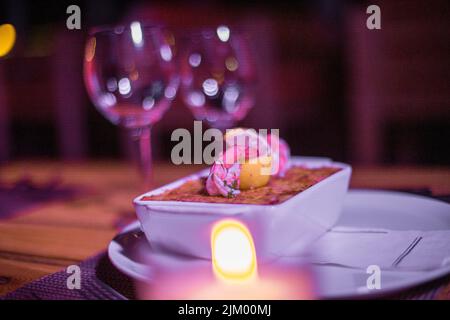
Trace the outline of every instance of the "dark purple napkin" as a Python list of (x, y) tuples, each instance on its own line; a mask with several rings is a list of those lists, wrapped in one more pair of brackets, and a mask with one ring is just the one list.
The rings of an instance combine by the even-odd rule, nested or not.
[(24, 212), (32, 207), (46, 202), (58, 200), (67, 200), (72, 198), (79, 194), (79, 190), (74, 187), (65, 186), (61, 186), (58, 180), (52, 180), (47, 183), (38, 185), (26, 178), (22, 178), (12, 185), (4, 185), (0, 184), (0, 219), (8, 218)]

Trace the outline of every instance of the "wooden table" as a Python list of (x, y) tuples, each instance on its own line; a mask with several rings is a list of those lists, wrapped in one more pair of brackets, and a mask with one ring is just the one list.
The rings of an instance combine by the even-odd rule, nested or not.
[[(0, 179), (2, 184), (12, 184), (25, 175), (30, 177), (36, 184), (43, 183), (56, 178), (61, 180), (62, 185), (77, 186), (84, 193), (69, 201), (52, 201), (20, 212), (12, 218), (0, 220), (0, 296), (40, 277), (60, 270), (68, 265), (77, 263), (105, 249), (118, 230), (119, 226), (134, 218), (131, 201), (139, 193), (137, 176), (132, 167), (124, 163), (116, 162), (63, 163), (59, 162), (17, 162), (0, 167)], [(436, 195), (450, 195), (450, 168), (384, 167), (358, 167), (354, 169), (351, 186), (367, 188), (428, 188)], [(159, 186), (199, 169), (199, 166), (176, 166), (169, 164), (160, 163), (155, 165), (155, 186)], [(450, 285), (440, 293), (450, 298)]]

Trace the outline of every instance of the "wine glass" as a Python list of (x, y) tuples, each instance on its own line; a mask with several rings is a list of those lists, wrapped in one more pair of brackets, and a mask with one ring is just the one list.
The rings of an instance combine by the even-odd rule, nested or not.
[(91, 99), (96, 107), (109, 121), (126, 129), (133, 143), (141, 174), (145, 187), (149, 187), (151, 180), (151, 154), (150, 133), (152, 125), (158, 121), (168, 109), (176, 94), (179, 82), (174, 61), (174, 49), (175, 41), (173, 35), (166, 29), (156, 26), (147, 26), (136, 21), (127, 25), (94, 29), (90, 34), (86, 44), (84, 62), (84, 76), (86, 88)]
[(232, 126), (245, 117), (254, 103), (254, 69), (247, 39), (244, 35), (221, 24), (219, 27), (192, 32), (186, 44), (180, 60), (181, 90), (182, 98), (197, 120), (205, 121), (211, 126), (223, 130)]

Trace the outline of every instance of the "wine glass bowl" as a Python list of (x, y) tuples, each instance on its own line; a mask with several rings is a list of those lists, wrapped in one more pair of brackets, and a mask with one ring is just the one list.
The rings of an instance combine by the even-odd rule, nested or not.
[(138, 165), (144, 188), (149, 188), (151, 184), (151, 148), (150, 127), (159, 120), (168, 109), (177, 92), (178, 84), (178, 74), (174, 57), (175, 41), (173, 35), (167, 30), (160, 27), (143, 25), (136, 20), (128, 25), (109, 28), (96, 28), (90, 34), (86, 44), (84, 60), (84, 78), (87, 91), (96, 108), (111, 122), (128, 130), (134, 151), (133, 157)]
[(142, 25), (138, 22), (133, 22), (129, 25), (112, 28), (100, 28), (93, 31), (88, 38), (85, 51), (84, 72), (86, 88), (91, 99), (98, 110), (109, 120), (113, 123), (128, 128), (140, 128), (150, 126), (159, 120), (169, 107), (176, 93), (178, 85), (176, 67), (173, 60), (174, 37), (169, 33), (160, 28)]
[(181, 94), (184, 101), (197, 120), (205, 121), (213, 127), (224, 129), (233, 125), (244, 118), (254, 103), (254, 70), (247, 40), (243, 34), (233, 31), (228, 26), (220, 26), (215, 29), (205, 29), (191, 33), (185, 47), (180, 60)]

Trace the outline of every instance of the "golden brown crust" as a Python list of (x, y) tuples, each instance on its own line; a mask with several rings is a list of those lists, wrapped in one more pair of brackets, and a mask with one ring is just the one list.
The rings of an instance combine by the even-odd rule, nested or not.
[(340, 168), (328, 167), (324, 167), (311, 169), (299, 166), (294, 166), (287, 171), (285, 177), (281, 178), (277, 177), (272, 177), (268, 185), (258, 188), (244, 191), (232, 198), (228, 198), (220, 196), (212, 196), (208, 195), (205, 189), (205, 178), (188, 181), (177, 188), (166, 191), (160, 195), (148, 196), (144, 196), (141, 200), (148, 201), (172, 201), (193, 202), (216, 203), (243, 204), (253, 204), (264, 205), (280, 203), (305, 190), (316, 183), (324, 179), (341, 170)]

